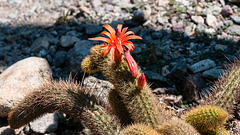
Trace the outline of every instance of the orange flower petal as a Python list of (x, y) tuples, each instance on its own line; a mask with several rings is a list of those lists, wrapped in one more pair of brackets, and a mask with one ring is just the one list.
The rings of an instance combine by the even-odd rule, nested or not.
[(116, 39), (115, 31), (110, 25), (106, 24), (102, 26), (104, 27), (109, 31), (112, 36), (113, 41), (115, 39)]
[(124, 38), (122, 42), (126, 41), (130, 39), (143, 39), (139, 36), (131, 35), (127, 37), (125, 38)]
[(121, 35), (122, 25), (123, 24), (118, 24), (118, 26), (117, 27)]
[(111, 34), (109, 32), (105, 31), (103, 31), (102, 33), (101, 31), (101, 35), (105, 35), (104, 34), (110, 38), (112, 40), (113, 40)]
[(131, 51), (133, 51), (133, 44), (129, 43), (124, 43), (126, 44), (122, 44), (124, 45)]
[(110, 49), (110, 47), (108, 45), (102, 52), (102, 57), (103, 57), (109, 53)]
[(111, 42), (111, 40), (107, 38), (103, 37), (96, 37), (94, 38), (89, 38), (89, 40), (99, 40), (109, 43)]
[(123, 35), (121, 35), (120, 40), (124, 40), (124, 37), (125, 39), (128, 35), (132, 34), (135, 35), (134, 32), (130, 31), (129, 31)]

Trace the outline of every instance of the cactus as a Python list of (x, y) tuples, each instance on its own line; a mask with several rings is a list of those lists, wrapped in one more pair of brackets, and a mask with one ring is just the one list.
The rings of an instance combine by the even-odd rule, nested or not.
[(162, 135), (159, 133), (150, 126), (143, 124), (138, 123), (136, 124), (135, 124), (128, 126), (122, 130), (121, 131), (119, 135)]
[(117, 91), (115, 89), (111, 89), (108, 94), (108, 100), (111, 107), (116, 116), (118, 116), (118, 117), (120, 120), (123, 126), (124, 125), (128, 125), (128, 124), (132, 123), (132, 120), (129, 113), (128, 113), (127, 109), (122, 101), (122, 99), (119, 95)]
[(226, 121), (228, 117), (228, 113), (223, 109), (217, 106), (212, 106), (206, 105), (208, 106), (199, 106), (193, 109), (186, 113), (183, 117), (184, 120), (189, 123), (193, 126), (201, 133), (202, 133), (208, 130), (209, 129), (215, 128), (220, 126)]
[(167, 121), (158, 127), (158, 131), (163, 135), (200, 135), (196, 129), (191, 125), (187, 123), (183, 120), (177, 118), (173, 118), (175, 119), (169, 120)]
[(134, 122), (139, 123), (143, 123), (148, 124), (156, 128), (159, 124), (160, 123), (164, 122), (169, 114), (161, 113), (161, 109), (158, 108), (156, 99), (153, 94), (149, 86), (150, 85), (145, 84), (143, 88), (144, 89), (139, 90), (137, 86), (137, 82), (138, 78), (141, 74), (141, 72), (139, 68), (138, 71), (138, 75), (135, 79), (131, 73), (125, 59), (123, 57), (122, 64), (117, 66), (116, 66), (109, 56), (102, 57), (101, 54), (102, 51), (101, 46), (97, 45), (91, 49), (94, 53), (90, 55), (95, 64), (105, 77), (114, 85), (115, 89), (118, 93), (122, 99), (124, 104), (126, 107)]
[(227, 72), (225, 72), (219, 80), (215, 82), (212, 90), (214, 91), (208, 95), (211, 95), (207, 97), (206, 96), (205, 102), (202, 104), (208, 105), (212, 105), (219, 106), (224, 109), (228, 111), (231, 114), (233, 114), (235, 106), (234, 104), (238, 104), (240, 97), (240, 67), (239, 69), (240, 64), (240, 60), (236, 60), (230, 67), (229, 65)]
[(109, 135), (118, 135), (120, 131), (121, 127), (120, 123), (117, 119), (113, 117), (105, 111), (105, 109), (100, 106), (95, 106), (95, 110), (86, 110), (86, 111), (82, 113), (81, 120), (82, 123), (92, 131), (90, 132), (94, 134)]
[[(115, 121), (111, 115), (107, 114), (107, 110), (101, 107), (99, 103), (104, 104), (100, 102), (102, 101), (98, 101), (94, 95), (91, 95), (91, 91), (84, 89), (78, 84), (71, 81), (65, 82), (61, 80), (58, 82), (53, 81), (50, 83), (46, 83), (45, 85), (29, 95), (14, 108), (9, 112), (8, 122), (11, 128), (15, 129), (27, 124), (32, 121), (46, 113), (57, 111), (68, 114), (72, 117), (80, 121), (84, 121), (86, 119), (84, 114), (88, 113), (89, 111), (96, 112), (107, 115), (109, 119), (96, 119), (95, 122), (98, 123), (104, 123), (105, 128), (109, 129), (111, 127), (114, 131), (115, 129), (117, 133), (121, 124)], [(106, 130), (97, 130), (102, 133)], [(107, 133), (110, 131), (106, 132)]]
[(83, 71), (91, 74), (94, 73), (99, 72), (99, 70), (94, 64), (92, 61), (90, 56), (88, 56), (82, 61), (81, 66), (81, 67)]
[(201, 134), (206, 135), (229, 135), (228, 131), (222, 126), (219, 127), (211, 129), (208, 130)]

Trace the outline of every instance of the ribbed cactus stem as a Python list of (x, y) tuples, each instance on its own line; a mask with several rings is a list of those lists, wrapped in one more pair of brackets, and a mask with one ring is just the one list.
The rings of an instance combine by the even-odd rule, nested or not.
[(93, 134), (110, 135), (118, 135), (120, 131), (121, 126), (119, 121), (115, 118), (107, 113), (105, 109), (99, 106), (95, 106), (93, 110), (93, 107), (91, 110), (87, 110), (84, 112), (83, 113), (81, 118), (81, 122), (87, 126), (91, 131)]
[(23, 100), (14, 108), (13, 108), (9, 114), (8, 121), (10, 126), (15, 129), (27, 124), (32, 121), (46, 113), (57, 111), (68, 114), (74, 118), (79, 119), (80, 121), (81, 113), (86, 110), (85, 109), (95, 107), (93, 106), (98, 104), (97, 98), (92, 95), (91, 95), (89, 90), (84, 89), (78, 84), (71, 81), (67, 81), (67, 82), (61, 80), (58, 82), (53, 81), (48, 83), (47, 83), (42, 87), (41, 87), (36, 91), (30, 94)]
[(186, 113), (183, 117), (184, 120), (189, 123), (193, 126), (201, 133), (202, 133), (208, 130), (209, 129), (215, 128), (220, 126), (227, 120), (228, 116), (228, 112), (227, 112), (223, 109), (217, 106), (211, 106), (207, 105), (209, 106), (198, 106), (198, 107), (193, 109)]
[(122, 124), (123, 125), (127, 125), (133, 122), (132, 121), (132, 120), (128, 111), (127, 110), (127, 109), (124, 104), (121, 97), (120, 97), (118, 92), (117, 92), (114, 88), (110, 90), (108, 94), (108, 100), (111, 107), (115, 115), (117, 115), (120, 120)]

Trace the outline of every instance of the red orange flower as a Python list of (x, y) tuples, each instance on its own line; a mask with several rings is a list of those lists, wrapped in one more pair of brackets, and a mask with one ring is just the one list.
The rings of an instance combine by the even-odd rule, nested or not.
[(145, 83), (145, 76), (143, 72), (142, 75), (139, 77), (138, 82), (138, 87), (140, 90), (144, 87)]
[[(126, 32), (128, 28), (127, 27), (123, 29), (122, 28), (122, 24), (118, 24), (118, 25), (115, 31), (110, 25), (106, 24), (102, 26), (104, 27), (110, 32), (105, 31), (101, 32), (101, 35), (105, 35), (109, 37), (108, 38), (104, 37), (101, 37), (89, 38), (89, 40), (99, 40), (103, 41), (105, 49), (103, 50), (102, 54), (103, 58), (104, 56), (109, 54), (110, 51), (111, 57), (113, 59), (117, 57), (120, 58), (118, 57), (122, 58), (123, 53), (124, 55), (124, 49), (126, 52), (126, 48), (131, 51), (135, 48), (134, 44), (130, 41), (127, 40), (134, 39), (143, 39), (139, 36), (137, 36), (133, 33), (135, 32), (130, 31)], [(117, 55), (119, 56), (114, 56)]]
[(133, 77), (136, 78), (138, 74), (138, 69), (137, 65), (135, 61), (131, 55), (129, 49), (126, 53), (125, 51), (125, 57), (130, 70), (130, 72), (131, 72)]

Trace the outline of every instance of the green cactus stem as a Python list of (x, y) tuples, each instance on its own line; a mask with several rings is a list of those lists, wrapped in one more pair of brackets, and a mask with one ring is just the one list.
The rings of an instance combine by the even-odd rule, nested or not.
[(105, 109), (99, 106), (95, 106), (93, 111), (93, 107), (91, 110), (86, 110), (86, 111), (82, 113), (81, 120), (81, 122), (89, 128), (93, 134), (106, 135), (118, 135), (120, 131), (121, 127), (120, 123), (116, 118), (111, 115), (108, 114), (105, 110)]
[(114, 89), (114, 88), (110, 90), (108, 94), (108, 100), (111, 107), (115, 115), (117, 115), (120, 120), (122, 125), (127, 125), (133, 122), (128, 111), (127, 110), (127, 109), (124, 104), (121, 97), (120, 97), (118, 92)]
[(220, 126), (227, 120), (228, 116), (228, 112), (227, 112), (223, 109), (217, 106), (212, 106), (208, 105), (206, 106), (199, 106), (193, 109), (186, 113), (183, 117), (184, 120), (189, 123), (193, 126), (201, 133), (202, 133), (208, 130), (209, 129), (215, 128)]

